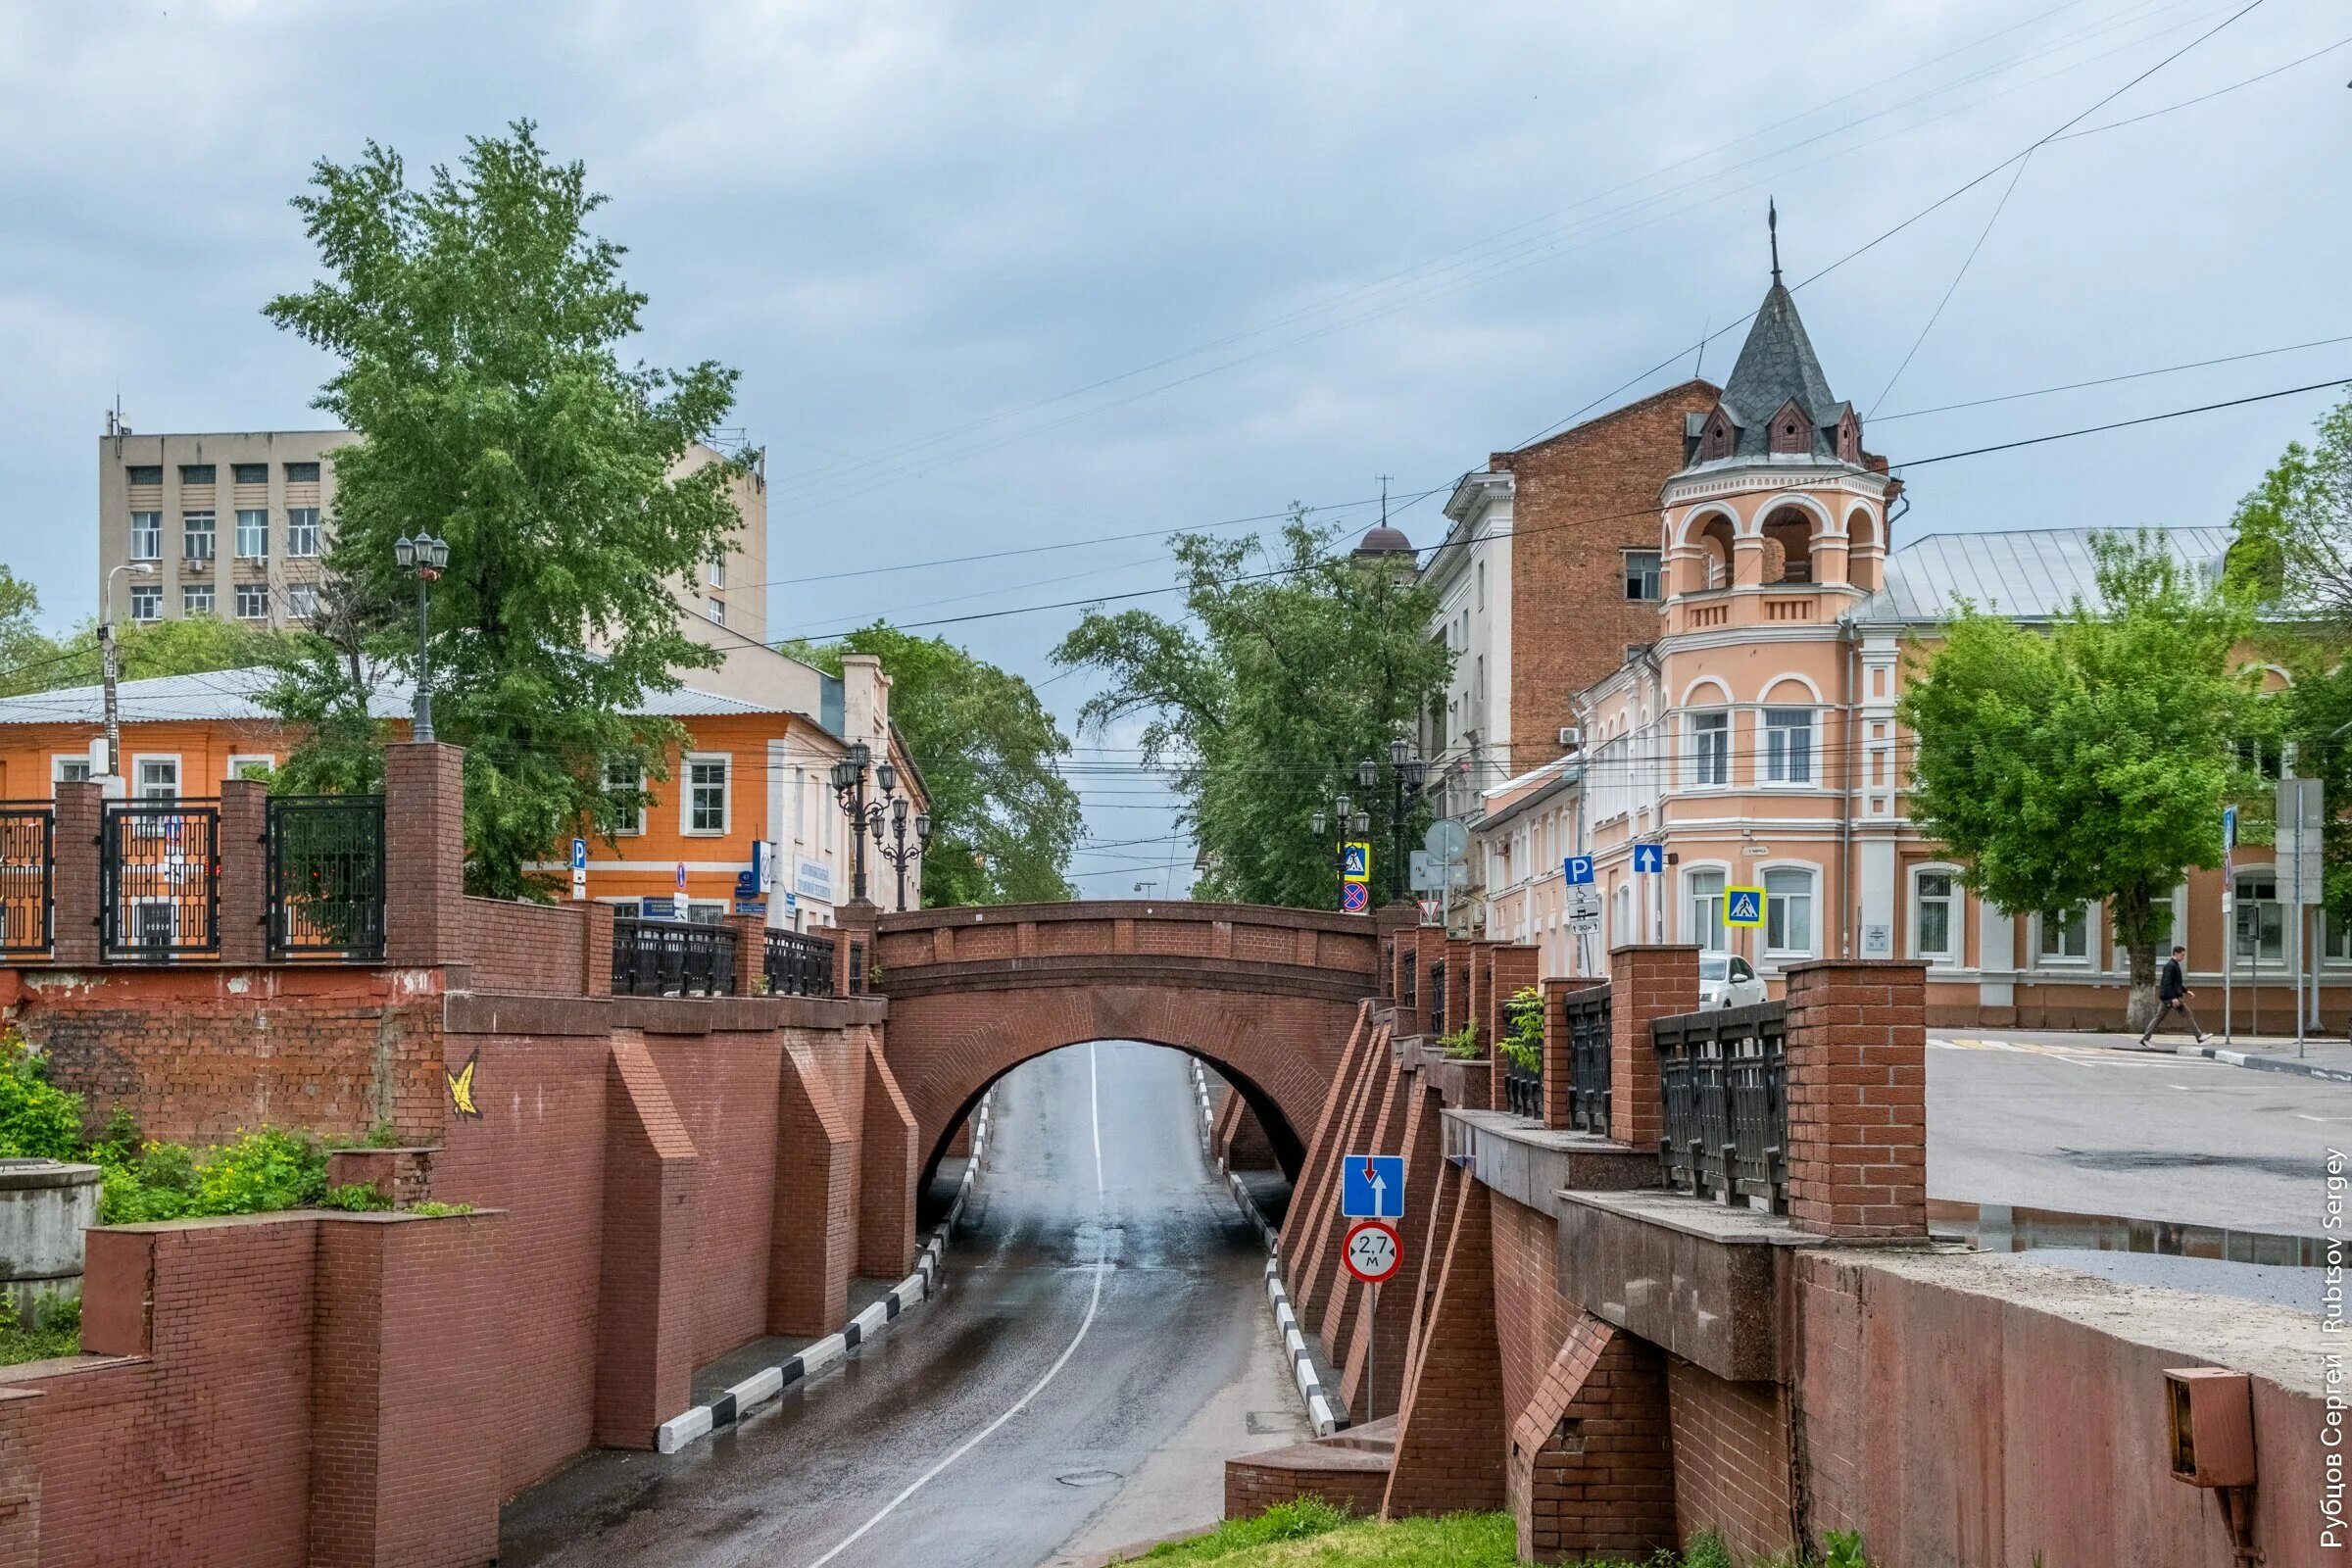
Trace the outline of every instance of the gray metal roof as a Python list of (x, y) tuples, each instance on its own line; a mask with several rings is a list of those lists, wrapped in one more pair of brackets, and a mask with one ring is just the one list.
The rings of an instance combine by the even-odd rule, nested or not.
[[(2047, 619), (2064, 612), (2078, 597), (2095, 606), (2097, 594), (2090, 539), (2103, 529), (2068, 528), (1922, 536), (1894, 552), (1886, 562), (1885, 587), (1855, 612), (1860, 622), (1938, 622), (1956, 613), (1962, 604), (2020, 619)], [(2226, 525), (2150, 530), (2184, 562), (2216, 576), (2234, 534)]]
[(1791, 297), (1777, 273), (1755, 318), (1720, 401), (1740, 426), (1736, 454), (1746, 458), (1770, 452), (1769, 420), (1792, 399), (1812, 419), (1810, 449), (1816, 457), (1835, 458), (1835, 430), (1847, 406), (1833, 394)]
[[(261, 700), (275, 678), (274, 670), (259, 666), (119, 682), (118, 708), (122, 723), (199, 720), (275, 721)], [(96, 723), (103, 721), (103, 688), (94, 685), (45, 691), (0, 700), (0, 725), (48, 722)], [(760, 704), (685, 688), (674, 692), (649, 693), (640, 710), (649, 716), (681, 717), (768, 712)], [(413, 685), (405, 679), (387, 675), (370, 696), (370, 713), (377, 718), (407, 717), (413, 709)]]

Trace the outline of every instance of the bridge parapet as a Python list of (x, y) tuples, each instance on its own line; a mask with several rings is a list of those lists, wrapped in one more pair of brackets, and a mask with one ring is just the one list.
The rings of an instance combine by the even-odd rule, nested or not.
[(1364, 917), (1259, 906), (1140, 901), (1090, 902), (934, 908), (883, 916), (877, 943), (885, 992), (897, 992), (948, 964), (969, 978), (992, 966), (1006, 971), (1064, 965), (1032, 964), (1030, 960), (1076, 960), (1143, 967), (1168, 960), (1219, 961), (1245, 966), (1321, 971), (1355, 996), (1373, 988), (1377, 932)]

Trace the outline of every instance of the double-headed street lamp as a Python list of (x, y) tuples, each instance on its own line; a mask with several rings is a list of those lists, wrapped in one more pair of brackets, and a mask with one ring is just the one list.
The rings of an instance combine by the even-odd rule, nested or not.
[(447, 566), (450, 552), (447, 540), (421, 533), (414, 538), (403, 535), (393, 546), (396, 564), (401, 570), (413, 573), (416, 581), (418, 656), (412, 737), (415, 741), (431, 743), (434, 739), (431, 714), (428, 586)]
[[(893, 843), (882, 844), (882, 823), (877, 816), (871, 829), (883, 858), (895, 866), (897, 878), (897, 906), (902, 912), (907, 907), (906, 886), (907, 866), (927, 850), (933, 828), (929, 812), (911, 812), (911, 802), (903, 795), (889, 801), (889, 812)], [(914, 842), (908, 845), (909, 814), (911, 813)], [(886, 761), (876, 773), (896, 772)], [(882, 786), (887, 797), (894, 781), (886, 780)]]
[[(853, 901), (863, 901), (868, 896), (864, 839), (870, 833), (879, 853), (897, 868), (898, 908), (906, 908), (906, 869), (927, 849), (933, 829), (929, 812), (914, 812), (909, 799), (898, 795), (899, 769), (886, 758), (874, 764), (871, 748), (863, 740), (853, 743), (831, 770), (831, 781), (846, 815), (851, 819), (854, 854)], [(881, 799), (869, 801), (865, 790), (869, 765)], [(907, 843), (910, 825), (914, 843)], [(885, 841), (886, 822), (891, 840)]]

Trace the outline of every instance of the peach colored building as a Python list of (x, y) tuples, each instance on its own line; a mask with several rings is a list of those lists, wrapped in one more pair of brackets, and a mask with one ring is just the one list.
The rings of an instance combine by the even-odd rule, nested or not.
[[(2119, 1025), (2129, 970), (2101, 907), (2057, 920), (1998, 910), (1961, 888), (1953, 861), (1909, 821), (1905, 783), (1912, 741), (1895, 720), (1907, 655), (1967, 601), (2039, 623), (2093, 590), (2090, 528), (1925, 537), (1891, 550), (1904, 485), (1864, 450), (1857, 412), (1834, 394), (1777, 273), (1716, 408), (1689, 419), (1687, 462), (1660, 493), (1661, 600), (1655, 638), (1574, 701), (1586, 741), (1579, 755), (1488, 791), (1475, 826), (1488, 875), (1485, 934), (1543, 947), (1546, 973), (1604, 973), (1607, 948), (1632, 941), (1690, 943), (1742, 953), (1769, 978), (1809, 957), (1926, 958), (1933, 1020), (1949, 1025)], [(2235, 867), (2234, 1022), (2286, 1028), (2294, 912), (2280, 904), (2269, 847), (2241, 846)], [(2219, 1029), (2225, 942), (2221, 874), (2193, 871), (2172, 902), (2202, 1021)], [(2301, 940), (2320, 976), (2325, 1016), (2339, 1021), (2352, 1004), (2352, 933), (2313, 918)], [(1581, 951), (1565, 930), (1564, 856), (1592, 855), (1602, 921)], [(2184, 528), (2167, 535), (2182, 558), (2215, 568), (2230, 538), (2227, 528)], [(1758, 890), (1763, 923), (1747, 929), (1726, 922), (1727, 900), (1741, 888)], [(1636, 874), (1634, 844), (1662, 845), (1663, 872)]]

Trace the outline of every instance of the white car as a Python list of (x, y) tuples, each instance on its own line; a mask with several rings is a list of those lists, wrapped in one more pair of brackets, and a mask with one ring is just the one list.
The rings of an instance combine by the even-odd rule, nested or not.
[(1738, 955), (1720, 952), (1702, 952), (1699, 956), (1699, 1006), (1703, 1010), (1743, 1006), (1768, 1001), (1766, 985), (1745, 959)]

